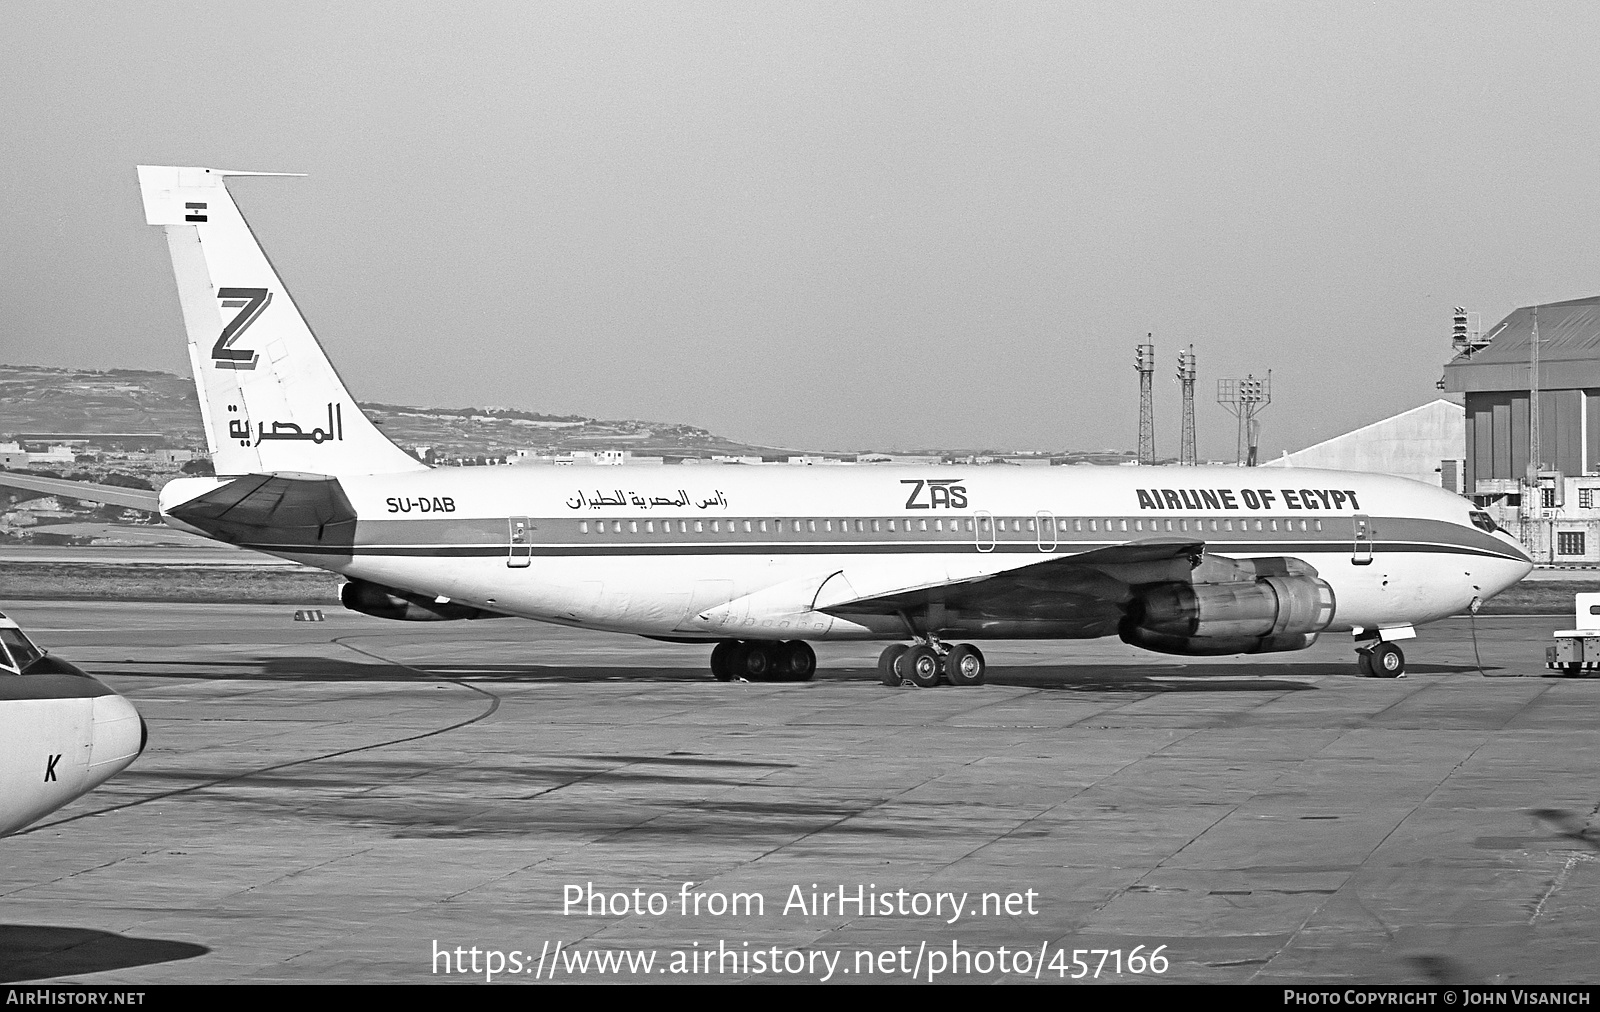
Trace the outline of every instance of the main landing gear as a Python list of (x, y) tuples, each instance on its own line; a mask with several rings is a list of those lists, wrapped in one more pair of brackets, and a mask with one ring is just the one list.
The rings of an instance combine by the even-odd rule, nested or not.
[(742, 680), (752, 682), (776, 681), (801, 682), (810, 680), (816, 669), (816, 657), (812, 648), (805, 641), (722, 640), (712, 651), (710, 662), (712, 674), (719, 681)]
[(881, 654), (878, 663), (880, 681), (886, 686), (898, 686), (907, 681), (924, 688), (934, 687), (943, 682), (958, 686), (975, 686), (983, 684), (987, 665), (980, 650), (969, 644), (948, 646), (935, 640), (910, 645), (896, 644), (887, 647)]

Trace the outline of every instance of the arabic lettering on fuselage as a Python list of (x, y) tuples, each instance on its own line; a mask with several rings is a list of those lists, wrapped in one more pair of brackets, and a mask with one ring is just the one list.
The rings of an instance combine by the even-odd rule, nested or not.
[(1136, 489), (1140, 510), (1274, 510), (1278, 509), (1305, 510), (1361, 510), (1356, 491), (1347, 489), (1243, 488), (1236, 489)]
[[(343, 440), (342, 415), (342, 405), (330, 401), (327, 405), (328, 420), (326, 429), (317, 426), (307, 433), (298, 423), (273, 421), (269, 431), (267, 422), (258, 423), (253, 444), (250, 424), (247, 420), (236, 419), (229, 422), (228, 431), (229, 438), (238, 440), (241, 446), (259, 446), (263, 441), (308, 440), (319, 445), (328, 441)], [(238, 412), (238, 405), (228, 405), (228, 411)]]
[(580, 490), (572, 497), (564, 500), (570, 509), (599, 509), (612, 506), (631, 506), (645, 509), (658, 508), (680, 508), (695, 506), (703, 510), (718, 507), (726, 510), (728, 503), (723, 493), (717, 489), (711, 496), (701, 499), (692, 499), (684, 489), (677, 490), (671, 496), (657, 495), (645, 496), (637, 492), (617, 490), (606, 492), (597, 490), (591, 493)]

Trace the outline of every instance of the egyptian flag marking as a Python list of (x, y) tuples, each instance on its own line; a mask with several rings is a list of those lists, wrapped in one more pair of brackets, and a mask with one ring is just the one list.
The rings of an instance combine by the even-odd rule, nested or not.
[(189, 202), (185, 204), (187, 212), (184, 220), (187, 222), (208, 222), (208, 217), (206, 211), (207, 207), (206, 203)]

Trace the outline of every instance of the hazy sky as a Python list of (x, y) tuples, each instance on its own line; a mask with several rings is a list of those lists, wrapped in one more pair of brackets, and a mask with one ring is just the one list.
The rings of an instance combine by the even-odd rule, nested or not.
[(138, 162), (310, 173), (307, 179), (236, 180), (233, 193), (358, 399), (422, 404), (478, 404), (690, 422), (739, 439), (806, 448), (1136, 446), (1137, 390), (1132, 347), (1152, 331), (1158, 352), (1157, 451), (1177, 453), (1176, 351), (1192, 342), (1198, 355), (1201, 455), (1232, 457), (1233, 419), (1214, 403), (1217, 379), (1273, 369), (1275, 402), (1264, 414), (1263, 451), (1274, 456), (1430, 399), (1449, 353), (1450, 306), (1465, 303), (1491, 323), (1518, 305), (1600, 293), (1600, 4), (970, 3), (28, 3), (0, 4), (0, 201), (0, 362), (188, 371), (175, 288), (160, 229), (143, 225), (133, 166)]

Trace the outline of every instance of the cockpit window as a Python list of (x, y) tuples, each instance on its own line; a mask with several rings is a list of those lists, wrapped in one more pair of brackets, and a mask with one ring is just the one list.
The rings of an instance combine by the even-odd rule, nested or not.
[(1502, 532), (1503, 530), (1488, 513), (1480, 510), (1472, 510), (1470, 515), (1473, 525), (1488, 533)]
[(42, 656), (42, 652), (35, 647), (19, 629), (5, 627), (0, 629), (0, 656), (1, 660), (8, 652), (10, 665), (17, 671), (24, 670)]

